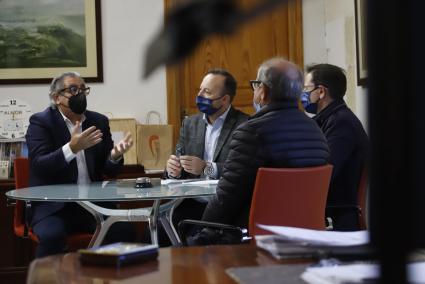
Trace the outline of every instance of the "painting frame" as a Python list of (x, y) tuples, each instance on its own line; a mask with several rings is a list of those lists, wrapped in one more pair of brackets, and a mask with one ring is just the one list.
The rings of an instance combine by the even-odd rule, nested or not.
[(366, 0), (355, 0), (355, 24), (356, 46), (357, 82), (357, 86), (366, 86), (368, 77), (367, 68), (367, 57), (366, 34)]
[(39, 84), (50, 83), (53, 77), (64, 72), (73, 71), (79, 72), (86, 82), (103, 82), (103, 61), (102, 42), (101, 19), (101, 7), (100, 0), (84, 0), (84, 8), (85, 46), (86, 66), (80, 67), (56, 67), (24, 68), (0, 68), (0, 84)]

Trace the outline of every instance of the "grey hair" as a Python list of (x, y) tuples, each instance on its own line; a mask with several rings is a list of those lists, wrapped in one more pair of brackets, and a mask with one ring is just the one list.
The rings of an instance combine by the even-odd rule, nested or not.
[(79, 78), (85, 83), (84, 80), (79, 73), (72, 71), (62, 73), (54, 78), (53, 79), (50, 85), (49, 92), (49, 96), (51, 103), (51, 105), (55, 107), (54, 101), (53, 100), (53, 96), (58, 94), (58, 92), (64, 88), (64, 80), (66, 77)]
[(299, 98), (303, 89), (304, 79), (301, 69), (294, 64), (283, 58), (276, 57), (263, 62), (259, 68), (258, 73), (258, 79), (262, 81), (270, 90), (270, 97), (271, 101), (297, 101)]

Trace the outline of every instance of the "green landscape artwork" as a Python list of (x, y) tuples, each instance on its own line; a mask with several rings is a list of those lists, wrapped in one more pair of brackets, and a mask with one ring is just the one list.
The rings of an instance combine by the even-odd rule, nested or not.
[(86, 45), (85, 4), (84, 0), (0, 0), (0, 68), (45, 68), (68, 67), (85, 67), (87, 64)]

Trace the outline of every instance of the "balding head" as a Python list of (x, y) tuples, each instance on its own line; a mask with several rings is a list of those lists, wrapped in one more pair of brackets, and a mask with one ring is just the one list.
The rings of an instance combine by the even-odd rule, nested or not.
[(259, 68), (257, 78), (265, 84), (268, 88), (271, 102), (280, 101), (296, 101), (298, 100), (303, 88), (303, 73), (296, 65), (282, 58), (273, 58), (263, 62)]

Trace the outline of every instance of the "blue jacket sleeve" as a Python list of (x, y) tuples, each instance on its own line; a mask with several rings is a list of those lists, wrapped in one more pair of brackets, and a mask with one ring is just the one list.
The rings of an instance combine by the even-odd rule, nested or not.
[(30, 155), (29, 157), (32, 164), (37, 165), (31, 169), (34, 169), (38, 175), (47, 176), (61, 172), (69, 165), (66, 161), (62, 151), (62, 147), (55, 147), (53, 143), (53, 139), (47, 125), (44, 122), (41, 117), (34, 115), (30, 119), (30, 124), (27, 132), (26, 139)]

